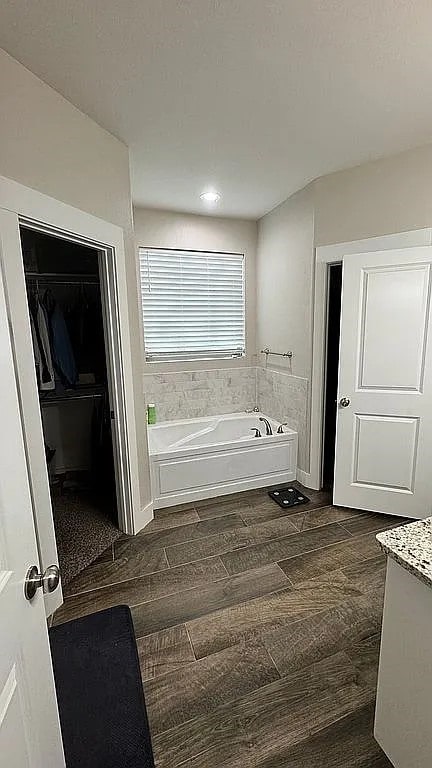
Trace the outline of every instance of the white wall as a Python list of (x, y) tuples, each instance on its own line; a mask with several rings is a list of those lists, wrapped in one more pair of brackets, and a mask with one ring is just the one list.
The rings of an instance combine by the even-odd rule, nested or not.
[[(307, 472), (309, 467), (308, 409), (311, 370), (313, 250), (314, 225), (313, 188), (309, 186), (294, 195), (261, 219), (259, 223), (257, 257), (257, 311), (256, 315), (258, 360), (257, 399), (261, 408), (271, 416), (285, 422), (299, 433), (299, 445), (298, 460), (299, 468)], [(258, 352), (265, 347), (277, 352), (293, 351), (292, 359), (269, 355), (268, 360)]]
[(55, 454), (49, 466), (50, 475), (62, 474), (68, 471), (75, 471), (90, 470), (92, 465), (92, 434), (93, 400), (72, 400), (59, 406), (42, 407), (42, 419), (44, 438), (47, 446), (55, 448)]
[(256, 308), (255, 279), (257, 223), (253, 221), (194, 215), (140, 208), (134, 208), (134, 217), (136, 246), (201, 250), (243, 253), (245, 257), (246, 299), (246, 357), (238, 360), (222, 360), (173, 363), (144, 363), (145, 373), (179, 370), (198, 370), (240, 367), (255, 364), (255, 326)]
[(432, 143), (409, 151), (320, 178), (314, 183), (315, 245), (321, 245), (348, 241), (432, 226)]
[(140, 475), (141, 506), (145, 505), (150, 498), (146, 429), (142, 390), (141, 321), (139, 314), (130, 186), (128, 148), (99, 126), (7, 54), (0, 49), (0, 174), (122, 227), (125, 233), (128, 265), (127, 271), (131, 336), (133, 350), (135, 399)]
[(128, 151), (127, 147), (85, 115), (6, 53), (0, 49), (0, 96), (1, 110), (0, 133), (0, 170), (1, 174), (123, 227), (130, 231), (132, 226), (131, 213)]
[[(313, 191), (310, 186), (294, 195), (260, 220), (259, 227), (257, 257), (257, 350), (267, 347), (277, 352), (293, 351), (291, 364), (288, 359), (269, 356), (268, 365), (286, 370), (297, 376), (310, 377), (312, 310), (312, 297), (311, 292), (313, 264), (312, 259), (314, 230), (313, 207)], [(260, 355), (259, 364), (265, 360)]]

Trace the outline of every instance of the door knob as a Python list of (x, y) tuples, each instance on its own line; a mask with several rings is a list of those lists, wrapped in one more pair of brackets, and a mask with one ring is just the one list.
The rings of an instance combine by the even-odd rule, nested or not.
[(346, 408), (347, 407), (350, 405), (350, 399), (346, 397), (342, 397), (339, 401), (339, 402), (340, 407)]
[(38, 570), (37, 566), (34, 565), (28, 570), (24, 584), (24, 593), (27, 600), (31, 601), (34, 597), (38, 588), (42, 588), (44, 593), (50, 593), (55, 591), (59, 584), (60, 578), (60, 572), (57, 565), (51, 565), (41, 574)]

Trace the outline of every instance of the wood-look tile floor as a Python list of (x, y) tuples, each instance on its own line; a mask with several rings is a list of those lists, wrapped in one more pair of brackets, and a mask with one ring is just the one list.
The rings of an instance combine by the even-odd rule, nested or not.
[(53, 619), (55, 624), (120, 603), (130, 604), (133, 616), (157, 768), (385, 768), (391, 766), (373, 738), (373, 718), (386, 562), (375, 540), (376, 532), (407, 521), (333, 506), (327, 493), (305, 491), (312, 501), (292, 510), (280, 510), (263, 489), (159, 511), (155, 520), (136, 537), (123, 537), (65, 588), (66, 600)]

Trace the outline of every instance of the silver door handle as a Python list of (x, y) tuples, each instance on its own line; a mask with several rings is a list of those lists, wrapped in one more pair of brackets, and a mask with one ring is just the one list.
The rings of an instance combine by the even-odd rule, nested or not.
[(339, 403), (340, 407), (345, 408), (349, 406), (350, 404), (350, 399), (346, 397), (342, 397), (339, 401)]
[(37, 566), (34, 565), (28, 570), (24, 584), (24, 593), (27, 600), (31, 601), (34, 597), (38, 588), (42, 588), (44, 593), (50, 593), (55, 591), (59, 584), (60, 580), (60, 571), (57, 565), (51, 565), (41, 574), (38, 570)]

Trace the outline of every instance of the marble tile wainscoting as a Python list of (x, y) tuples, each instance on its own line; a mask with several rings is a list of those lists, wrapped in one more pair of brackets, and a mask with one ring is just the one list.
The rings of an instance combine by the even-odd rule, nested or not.
[(298, 432), (298, 467), (307, 472), (309, 468), (309, 441), (308, 418), (308, 402), (309, 380), (267, 367), (257, 367), (256, 371), (257, 377), (257, 402), (262, 412), (281, 422), (286, 422), (288, 426)]
[(144, 390), (146, 403), (152, 402), (156, 403), (157, 419), (160, 421), (195, 418), (243, 411), (256, 405), (256, 367), (237, 368), (174, 372), (150, 374), (144, 373)]

